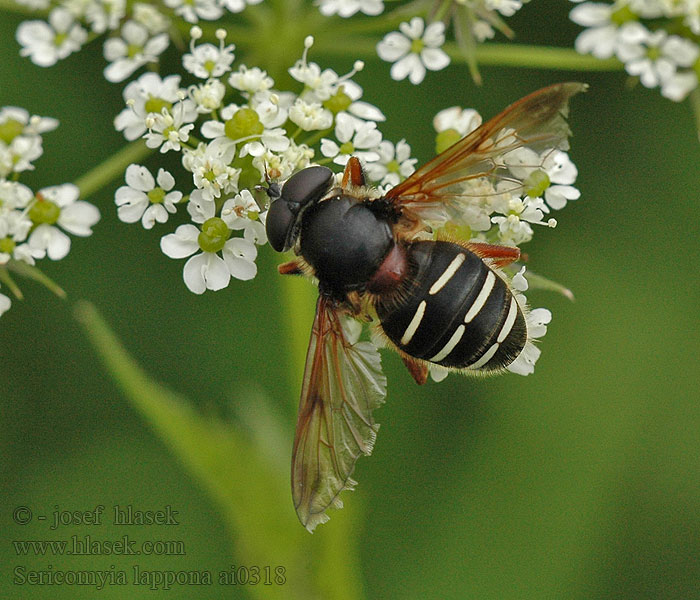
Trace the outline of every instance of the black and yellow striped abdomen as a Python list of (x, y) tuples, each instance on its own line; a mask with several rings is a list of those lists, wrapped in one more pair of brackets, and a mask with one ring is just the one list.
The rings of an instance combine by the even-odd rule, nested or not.
[(466, 368), (482, 371), (497, 370), (507, 366), (520, 354), (527, 340), (527, 330), (524, 315), (505, 282), (474, 253), (455, 243), (443, 241), (420, 241), (409, 244), (406, 249), (411, 272), (398, 296), (400, 300), (381, 299), (376, 306), (382, 329), (395, 345), (407, 354), (447, 367)]

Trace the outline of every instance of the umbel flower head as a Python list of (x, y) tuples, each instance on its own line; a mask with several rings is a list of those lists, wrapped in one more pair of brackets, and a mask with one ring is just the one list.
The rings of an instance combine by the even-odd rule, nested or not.
[(575, 48), (580, 53), (589, 53), (598, 58), (616, 57), (625, 64), (625, 68), (630, 75), (637, 77), (644, 87), (659, 88), (663, 96), (674, 101), (682, 101), (698, 84), (698, 73), (700, 69), (700, 6), (696, 0), (681, 0), (674, 2), (666, 2), (662, 0), (629, 0), (622, 2), (607, 3), (572, 0), (578, 4), (570, 13), (571, 20), (586, 28), (576, 39)]
[[(29, 115), (26, 110), (16, 107), (5, 107), (0, 110), (0, 277), (12, 281), (9, 271), (19, 262), (34, 270), (36, 261), (46, 257), (52, 260), (62, 260), (69, 252), (71, 245), (70, 235), (84, 237), (92, 235), (92, 228), (100, 218), (99, 210), (90, 203), (80, 200), (78, 187), (69, 183), (46, 187), (35, 192), (17, 180), (23, 172), (34, 169), (33, 162), (43, 154), (42, 134), (56, 128), (59, 122), (54, 119)], [(10, 299), (5, 295), (0, 293), (0, 315), (10, 307)], [(19, 290), (17, 286), (12, 282), (12, 290)]]

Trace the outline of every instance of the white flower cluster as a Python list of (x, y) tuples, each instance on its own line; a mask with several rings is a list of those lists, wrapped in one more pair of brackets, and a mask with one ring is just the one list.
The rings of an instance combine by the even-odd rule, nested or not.
[[(416, 0), (408, 6), (400, 6), (395, 12), (402, 15), (417, 15), (399, 25), (399, 30), (386, 34), (376, 47), (378, 56), (383, 60), (394, 63), (390, 73), (394, 81), (408, 78), (410, 82), (416, 85), (422, 82), (427, 70), (437, 71), (445, 68), (451, 61), (441, 47), (445, 44), (447, 23), (452, 20), (456, 38), (460, 40), (462, 48), (473, 47), (478, 43), (494, 37), (496, 29), (511, 37), (512, 33), (501, 17), (509, 17), (522, 7), (523, 0), (449, 0), (443, 3), (432, 0)], [(346, 18), (359, 13), (375, 17), (384, 11), (384, 0), (318, 0), (317, 4), (322, 14), (327, 16), (336, 15)], [(436, 12), (450, 16), (447, 20), (436, 20), (427, 24), (420, 15), (431, 14), (435, 16)], [(470, 56), (469, 61), (475, 65), (475, 56)]]
[(161, 250), (171, 258), (188, 258), (183, 271), (184, 282), (193, 293), (223, 289), (234, 278), (247, 281), (256, 275), (257, 246), (265, 243), (266, 194), (255, 188), (268, 179), (281, 181), (313, 162), (344, 165), (351, 155), (360, 157), (373, 184), (393, 187), (414, 170), (415, 159), (410, 158), (410, 148), (404, 140), (395, 145), (384, 139), (376, 124), (386, 118), (378, 108), (362, 100), (362, 89), (351, 77), (364, 66), (359, 62), (343, 77), (306, 59), (314, 38), (306, 38), (303, 56), (288, 72), (301, 86), (301, 92), (275, 90), (273, 79), (262, 69), (240, 65), (233, 71), (234, 46), (225, 44), (226, 32), (218, 30), (219, 44), (197, 43), (203, 32), (193, 26), (190, 52), (183, 57), (183, 67), (202, 82), (183, 89), (178, 75), (163, 77), (148, 72), (126, 86), (124, 96), (127, 106), (115, 119), (115, 126), (131, 141), (143, 136), (148, 146), (163, 152), (175, 151), (181, 155), (182, 165), (192, 178), (185, 196), (175, 189), (175, 178), (162, 168), (155, 178), (146, 168), (133, 164), (126, 170), (126, 184), (117, 191), (115, 199), (121, 221), (141, 222), (146, 229), (167, 221), (180, 205), (186, 205), (190, 223), (181, 225), (161, 239)]
[[(518, 148), (493, 158), (501, 176), (469, 179), (453, 191), (459, 200), (449, 207), (447, 212), (437, 211), (431, 223), (436, 230), (442, 229), (448, 235), (466, 240), (519, 247), (533, 238), (533, 225), (556, 226), (556, 219), (546, 217), (551, 211), (564, 208), (568, 201), (578, 199), (581, 193), (574, 185), (577, 175), (577, 169), (566, 152), (551, 148), (537, 152), (529, 148)], [(436, 152), (440, 153), (481, 125), (482, 119), (477, 111), (454, 106), (439, 112), (432, 122), (437, 133)], [(529, 288), (524, 266), (513, 277), (512, 284), (518, 302), (525, 312), (528, 323), (528, 333), (531, 340), (544, 336), (552, 313), (544, 308), (529, 310), (523, 292)], [(523, 351), (507, 370), (524, 376), (532, 373), (541, 351), (532, 343), (528, 343)], [(496, 133), (493, 140), (496, 147), (506, 147), (513, 143), (513, 130), (506, 129)], [(447, 370), (437, 366), (431, 366), (431, 377), (437, 381), (446, 378)], [(512, 185), (515, 180), (525, 182), (525, 187)]]
[(170, 44), (169, 32), (175, 19), (181, 19), (190, 23), (196, 23), (200, 20), (216, 20), (222, 17), (225, 11), (236, 13), (242, 11), (247, 5), (258, 4), (263, 0), (163, 0), (164, 4), (149, 2), (128, 2), (124, 0), (60, 0), (53, 2), (46, 0), (17, 0), (18, 3), (34, 10), (50, 10), (47, 20), (34, 20), (21, 23), (15, 35), (22, 48), (21, 56), (27, 56), (37, 65), (47, 67), (79, 50), (91, 39), (106, 32), (110, 34), (104, 45), (104, 55), (109, 64), (104, 71), (105, 78), (113, 83), (123, 81), (141, 67), (150, 63), (155, 63)]
[(590, 53), (595, 57), (603, 59), (615, 56), (624, 63), (628, 73), (639, 78), (644, 86), (650, 88), (659, 87), (663, 96), (677, 102), (683, 100), (698, 84), (698, 73), (700, 69), (700, 47), (697, 40), (700, 35), (700, 0), (619, 0), (613, 3), (585, 2), (575, 7), (570, 14), (572, 21), (587, 28), (576, 38), (575, 47), (579, 53)]
[[(28, 187), (16, 180), (22, 172), (34, 169), (33, 162), (43, 154), (42, 134), (54, 129), (59, 125), (55, 119), (30, 115), (26, 110), (16, 107), (5, 107), (0, 109), (0, 270), (5, 276), (12, 261), (20, 261), (33, 266), (36, 260), (47, 256), (52, 260), (60, 260), (69, 253), (71, 242), (65, 232), (82, 237), (89, 236), (100, 217), (98, 209), (91, 204), (80, 200), (78, 188), (72, 184), (64, 184), (44, 188), (35, 193)], [(0, 315), (10, 306), (10, 299), (0, 293)]]
[[(520, 148), (501, 155), (502, 168), (508, 170), (513, 180), (525, 181), (525, 189), (514, 188), (507, 177), (494, 184), (485, 178), (479, 178), (464, 184), (459, 204), (454, 207), (458, 211), (457, 220), (469, 226), (468, 238), (504, 245), (519, 246), (531, 240), (533, 236), (532, 225), (556, 226), (556, 219), (544, 219), (553, 209), (557, 210), (566, 206), (567, 202), (580, 198), (580, 191), (573, 186), (578, 173), (576, 167), (565, 151), (546, 149), (539, 153), (529, 148)], [(439, 112), (435, 117), (433, 123), (437, 133), (437, 152), (443, 150), (478, 127), (482, 120), (475, 110), (452, 107)], [(512, 132), (506, 130), (500, 136), (505, 144)]]

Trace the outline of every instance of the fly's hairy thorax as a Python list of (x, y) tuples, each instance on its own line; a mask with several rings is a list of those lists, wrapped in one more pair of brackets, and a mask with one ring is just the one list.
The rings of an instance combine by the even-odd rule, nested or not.
[(312, 266), (322, 288), (341, 296), (350, 291), (363, 290), (382, 263), (394, 244), (389, 218), (371, 207), (373, 203), (348, 195), (338, 194), (320, 202), (305, 211), (301, 228), (300, 251), (303, 258)]

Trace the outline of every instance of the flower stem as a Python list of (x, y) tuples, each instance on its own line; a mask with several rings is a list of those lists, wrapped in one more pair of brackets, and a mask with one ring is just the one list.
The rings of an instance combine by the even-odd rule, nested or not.
[[(34, 265), (30, 265), (22, 261), (12, 260), (8, 263), (8, 268), (12, 271), (23, 277), (31, 279), (39, 283), (48, 289), (60, 298), (66, 298), (66, 292), (56, 283), (46, 275), (38, 268)], [(20, 294), (17, 298), (21, 298), (21, 291)]]
[(126, 146), (100, 164), (78, 178), (75, 183), (80, 190), (80, 196), (83, 198), (88, 197), (105, 186), (109, 182), (122, 176), (128, 165), (142, 160), (154, 151), (146, 146), (142, 140), (138, 140)]
[[(485, 43), (477, 46), (476, 51), (477, 62), (481, 65), (532, 68), (543, 68), (557, 70), (598, 71), (617, 71), (623, 69), (623, 64), (616, 59), (598, 59), (592, 56), (578, 54), (575, 50), (566, 48), (504, 43)], [(317, 40), (315, 50), (321, 54), (347, 56), (349, 52), (354, 56), (362, 58), (376, 58), (376, 41), (368, 38), (362, 39), (336, 38), (331, 40), (324, 37)], [(467, 59), (456, 43), (446, 43), (442, 49), (457, 63), (466, 63)]]

